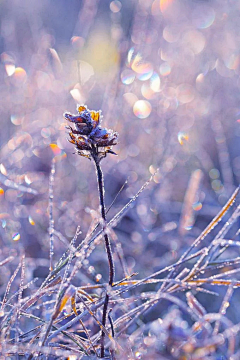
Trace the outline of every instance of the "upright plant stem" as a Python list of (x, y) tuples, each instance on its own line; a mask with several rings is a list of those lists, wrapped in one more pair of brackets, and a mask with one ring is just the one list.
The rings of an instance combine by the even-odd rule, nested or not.
[[(100, 160), (97, 154), (92, 156), (94, 160), (96, 168), (98, 182), (99, 196), (101, 211), (101, 213), (104, 223), (103, 227), (107, 226), (106, 225), (106, 212), (104, 198), (104, 180), (102, 171), (100, 165)], [(113, 285), (114, 277), (114, 266), (112, 253), (110, 241), (108, 234), (104, 234), (105, 245), (107, 253), (109, 266), (109, 285), (111, 286)], [(109, 300), (109, 295), (106, 293), (104, 305), (103, 307), (102, 324), (105, 328), (106, 323), (108, 306)], [(105, 334), (102, 330), (101, 339), (101, 355), (100, 353), (101, 358), (104, 358), (105, 349), (104, 346), (104, 342)]]

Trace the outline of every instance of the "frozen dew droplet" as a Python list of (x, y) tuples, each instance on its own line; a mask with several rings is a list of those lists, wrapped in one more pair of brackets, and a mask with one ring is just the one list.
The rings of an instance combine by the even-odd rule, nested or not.
[(3, 175), (7, 175), (7, 171), (4, 165), (2, 164), (0, 164), (0, 171)]
[(2, 228), (5, 228), (7, 224), (6, 220), (2, 219), (1, 222), (2, 220)]
[(15, 65), (13, 64), (5, 64), (5, 69), (8, 76), (12, 76), (14, 74), (15, 70)]
[(29, 216), (28, 219), (30, 224), (34, 226), (35, 225), (35, 221), (33, 220), (31, 216)]
[(180, 145), (184, 145), (185, 142), (189, 140), (189, 135), (185, 132), (182, 131), (178, 133), (178, 140), (180, 144)]
[(68, 360), (77, 360), (77, 356), (75, 355), (69, 355), (68, 358)]
[(13, 240), (16, 241), (20, 240), (20, 233), (15, 233), (12, 237)]
[(102, 276), (101, 274), (97, 274), (96, 277), (96, 281), (99, 282), (101, 280)]
[(141, 359), (142, 357), (142, 353), (138, 351), (135, 353), (135, 358), (137, 359)]
[(25, 182), (29, 185), (32, 183), (31, 179), (27, 176), (29, 175), (25, 175), (24, 178)]

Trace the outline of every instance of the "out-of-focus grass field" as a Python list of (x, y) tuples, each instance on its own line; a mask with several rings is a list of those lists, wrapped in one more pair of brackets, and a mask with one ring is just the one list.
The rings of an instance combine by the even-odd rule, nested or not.
[[(100, 324), (89, 313), (82, 318), (85, 328), (78, 321), (61, 333), (58, 329), (91, 306), (97, 319), (101, 322), (101, 301), (108, 278), (108, 262), (102, 238), (78, 252), (75, 259), (76, 249), (99, 219), (99, 203), (95, 170), (92, 162), (74, 153), (74, 149), (67, 139), (66, 122), (62, 116), (65, 111), (76, 113), (76, 104), (86, 104), (89, 109), (102, 110), (104, 126), (119, 132), (119, 143), (114, 149), (118, 156), (109, 154), (102, 164), (105, 180), (106, 208), (115, 200), (106, 217), (111, 220), (152, 175), (151, 181), (113, 229), (109, 229), (113, 248), (117, 282), (127, 277), (127, 282), (119, 285), (111, 295), (112, 319), (115, 331), (115, 342), (106, 338), (106, 357), (114, 359), (179, 359), (183, 360), (218, 359), (240, 359), (238, 334), (240, 330), (239, 296), (239, 194), (235, 192), (234, 199), (223, 209), (240, 183), (240, 1), (227, 0), (81, 0), (22, 0), (0, 1), (0, 293), (0, 349), (1, 359), (59, 358), (72, 360), (99, 355)], [(69, 265), (59, 271), (55, 279), (49, 275), (50, 239), (54, 241), (53, 267), (57, 267), (64, 252), (70, 257)], [(64, 289), (66, 303), (57, 313), (47, 341), (43, 340), (60, 292)], [(74, 291), (78, 308), (74, 314), (70, 299)], [(199, 243), (184, 257), (185, 253), (199, 236)], [(50, 290), (39, 288), (47, 277)], [(170, 268), (155, 276), (150, 275), (166, 267)], [(78, 237), (71, 244), (78, 226)], [(212, 220), (220, 211), (219, 217), (209, 226)], [(106, 330), (112, 332), (109, 319)], [(141, 286), (133, 282), (143, 279)], [(173, 268), (180, 258), (183, 262)]]

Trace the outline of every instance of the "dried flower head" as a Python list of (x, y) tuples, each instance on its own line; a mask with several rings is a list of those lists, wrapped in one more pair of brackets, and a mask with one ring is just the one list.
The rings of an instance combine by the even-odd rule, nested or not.
[(117, 144), (118, 137), (118, 133), (110, 129), (103, 128), (99, 125), (102, 119), (101, 110), (97, 111), (89, 110), (86, 105), (81, 105), (77, 107), (78, 114), (74, 115), (70, 113), (64, 113), (65, 119), (74, 124), (74, 128), (68, 125), (69, 134), (70, 138), (69, 141), (75, 145), (78, 153), (80, 155), (91, 159), (92, 155), (101, 159), (109, 153), (116, 154), (111, 150), (112, 146)]

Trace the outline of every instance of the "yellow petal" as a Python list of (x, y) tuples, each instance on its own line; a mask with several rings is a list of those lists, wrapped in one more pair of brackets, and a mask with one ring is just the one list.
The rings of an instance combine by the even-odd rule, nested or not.
[(79, 113), (85, 110), (87, 110), (87, 109), (84, 105), (80, 105), (77, 109)]
[(91, 113), (91, 118), (92, 118), (94, 122), (93, 127), (96, 128), (98, 126), (100, 118), (100, 111), (93, 111), (89, 112)]
[(91, 111), (90, 114), (91, 112), (91, 116), (94, 121), (97, 121), (99, 117), (99, 113), (95, 111)]

